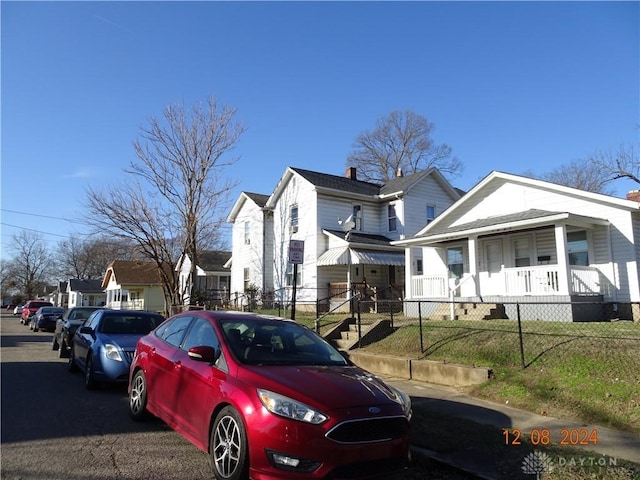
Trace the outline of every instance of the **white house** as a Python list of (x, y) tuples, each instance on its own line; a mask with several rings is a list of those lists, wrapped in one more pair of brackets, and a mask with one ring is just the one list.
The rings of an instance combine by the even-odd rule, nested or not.
[[(297, 300), (299, 307), (306, 305), (315, 307), (316, 300), (343, 295), (346, 299), (347, 284), (359, 291), (374, 292), (374, 298), (381, 299), (402, 296), (405, 273), (403, 248), (393, 245), (392, 241), (410, 237), (461, 197), (459, 192), (436, 170), (432, 169), (407, 176), (401, 174), (382, 185), (357, 180), (356, 168), (347, 168), (345, 177), (288, 167), (273, 192), (262, 205), (247, 194), (241, 195), (228, 218), (233, 224), (232, 291), (246, 288), (251, 282), (264, 292), (273, 288), (275, 299), (285, 304), (290, 301), (294, 280), (297, 287)], [(303, 262), (296, 267), (289, 260), (290, 240), (304, 241)]]
[[(192, 264), (191, 258), (187, 255), (182, 256), (176, 266), (179, 284), (185, 306), (197, 303), (211, 307), (225, 304), (229, 298), (229, 293), (231, 272), (227, 265), (231, 259), (231, 252), (225, 251), (211, 250), (213, 251), (203, 251), (198, 254), (197, 263), (195, 270), (196, 280), (195, 287), (191, 289), (190, 273)], [(194, 296), (193, 300), (188, 292)]]
[(68, 299), (68, 308), (79, 306), (103, 306), (106, 302), (106, 294), (102, 286), (102, 281), (99, 279), (70, 279), (67, 284), (66, 294)]
[(127, 309), (151, 311), (161, 313), (165, 312), (165, 303), (162, 282), (158, 266), (153, 262), (114, 260), (107, 268), (101, 285), (106, 295), (106, 307), (113, 309)]
[[(406, 272), (406, 298), (414, 300), (484, 301), (505, 305), (507, 317), (514, 318), (513, 302), (522, 302), (526, 318), (547, 319), (545, 313), (558, 320), (558, 308), (543, 309), (538, 305), (525, 306), (530, 302), (548, 304), (567, 303), (562, 319), (578, 321), (601, 320), (605, 317), (638, 320), (640, 316), (640, 275), (638, 265), (640, 254), (640, 202), (584, 191), (528, 178), (495, 171), (488, 175), (445, 212), (416, 233), (393, 244), (404, 247), (408, 268)], [(415, 260), (422, 256), (424, 271), (417, 270)], [(609, 305), (609, 311), (602, 310), (605, 304)]]

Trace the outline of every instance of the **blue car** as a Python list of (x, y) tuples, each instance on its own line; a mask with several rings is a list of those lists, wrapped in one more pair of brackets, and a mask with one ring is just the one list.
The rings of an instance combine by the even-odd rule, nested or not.
[(45, 306), (39, 308), (31, 318), (29, 324), (29, 328), (35, 332), (40, 330), (47, 331), (54, 331), (58, 319), (62, 318), (65, 311), (63, 307)]
[(165, 317), (157, 313), (132, 310), (116, 310), (100, 309), (91, 314), (82, 326), (77, 329), (73, 337), (69, 354), (68, 368), (70, 372), (83, 371), (85, 387), (90, 390), (103, 382), (118, 382), (127, 383), (129, 375), (129, 368), (134, 355), (137, 342), (139, 338), (147, 334), (163, 322)]

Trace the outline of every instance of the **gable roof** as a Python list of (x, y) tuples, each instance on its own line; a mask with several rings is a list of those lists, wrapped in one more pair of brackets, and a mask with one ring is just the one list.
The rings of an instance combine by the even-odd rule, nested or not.
[(153, 262), (114, 260), (107, 268), (102, 284), (103, 288), (107, 286), (111, 276), (114, 276), (118, 284), (125, 285), (161, 285), (161, 279), (157, 265)]
[(477, 184), (465, 195), (419, 232), (412, 238), (393, 242), (394, 245), (409, 245), (413, 243), (423, 244), (428, 237), (429, 243), (456, 239), (475, 234), (490, 234), (525, 228), (534, 228), (560, 221), (579, 226), (592, 225), (605, 225), (610, 222), (606, 219), (587, 216), (564, 211), (552, 211), (532, 209), (479, 218), (463, 224), (455, 224), (455, 220), (460, 212), (464, 212), (489, 195), (503, 184), (512, 184), (536, 188), (546, 192), (570, 196), (631, 211), (640, 211), (640, 206), (637, 202), (582, 190), (531, 178), (497, 171), (493, 171)]
[(198, 254), (198, 266), (204, 271), (220, 271), (227, 270), (224, 265), (231, 259), (232, 253), (227, 251), (219, 251), (203, 251)]
[(394, 177), (383, 184), (379, 184), (350, 178), (346, 176), (341, 176), (323, 173), (288, 166), (265, 206), (272, 209), (287, 184), (293, 176), (297, 175), (309, 182), (318, 190), (324, 190), (342, 194), (352, 197), (356, 195), (369, 197), (373, 200), (383, 200), (387, 197), (405, 194), (414, 186), (427, 176), (433, 176), (436, 180), (455, 200), (459, 199), (462, 192), (452, 186), (437, 169), (432, 168), (409, 175)]
[(102, 281), (98, 279), (69, 279), (69, 285), (68, 290), (74, 292), (80, 292), (84, 294), (89, 293), (103, 293)]
[(269, 198), (269, 195), (262, 194), (258, 193), (246, 192), (241, 192), (239, 197), (234, 204), (230, 212), (227, 217), (226, 221), (230, 223), (234, 222), (238, 214), (246, 202), (250, 201), (255, 204), (258, 208), (264, 209), (266, 205)]

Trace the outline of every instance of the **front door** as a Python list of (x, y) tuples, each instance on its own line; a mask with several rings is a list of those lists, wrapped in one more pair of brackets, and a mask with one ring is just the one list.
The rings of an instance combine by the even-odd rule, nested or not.
[(485, 268), (481, 275), (481, 282), (480, 287), (482, 295), (501, 295), (505, 293), (504, 277), (502, 271), (504, 263), (502, 243), (501, 239), (485, 240), (483, 251)]

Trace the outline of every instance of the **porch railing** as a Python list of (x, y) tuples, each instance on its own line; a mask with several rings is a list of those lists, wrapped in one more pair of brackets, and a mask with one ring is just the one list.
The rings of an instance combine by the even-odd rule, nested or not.
[[(602, 282), (600, 273), (596, 267), (570, 266), (570, 292), (563, 292), (559, 282), (559, 269), (557, 265), (545, 265), (528, 267), (506, 268), (500, 272), (504, 281), (502, 295), (544, 295), (577, 294), (605, 294), (605, 287)], [(413, 298), (445, 298), (449, 296), (448, 287), (448, 274), (411, 276), (411, 289)], [(484, 294), (482, 287), (482, 280), (480, 280), (479, 291)]]
[(144, 299), (136, 299), (138, 300), (122, 301), (114, 301), (106, 303), (106, 308), (121, 310), (144, 310)]

